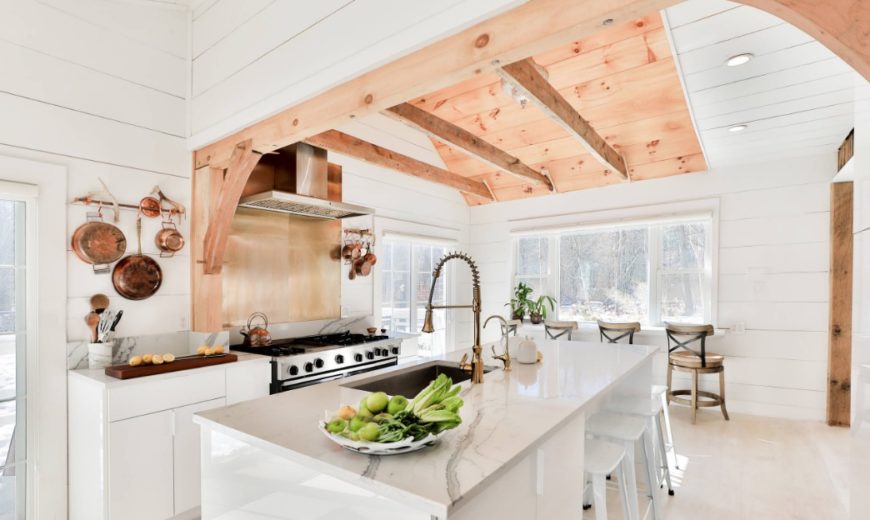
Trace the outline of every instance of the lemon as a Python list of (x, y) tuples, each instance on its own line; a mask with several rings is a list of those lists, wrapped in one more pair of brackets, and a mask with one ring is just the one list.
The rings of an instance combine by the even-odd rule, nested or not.
[(138, 356), (133, 356), (129, 361), (129, 365), (132, 366), (137, 366), (142, 365), (143, 361), (142, 357)]
[(174, 355), (170, 353), (167, 353), (162, 356), (163, 362), (167, 363), (171, 363), (172, 362), (176, 359)]
[(153, 357), (152, 354), (144, 354), (142, 357), (142, 362), (145, 364), (151, 364), (152, 362)]
[(151, 360), (152, 364), (157, 365), (163, 364), (164, 360), (162, 356), (158, 354), (154, 354), (156, 355), (153, 355)]

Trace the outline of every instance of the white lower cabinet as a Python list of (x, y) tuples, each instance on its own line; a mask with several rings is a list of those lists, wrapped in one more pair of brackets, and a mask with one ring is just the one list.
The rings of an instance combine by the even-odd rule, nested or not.
[(174, 456), (173, 474), (174, 478), (174, 511), (178, 513), (190, 510), (199, 506), (201, 489), (200, 468), (201, 455), (200, 444), (201, 435), (199, 426), (193, 422), (192, 417), (195, 413), (224, 406), (227, 401), (223, 398), (190, 405), (174, 410), (174, 423), (175, 427), (173, 448)]
[(261, 363), (252, 361), (123, 381), (109, 380), (89, 371), (71, 374), (69, 378), (69, 479), (70, 485), (69, 520), (158, 520), (198, 518), (200, 502), (200, 428), (192, 419), (195, 413), (250, 399), (266, 396), (271, 375), (267, 357)]
[(114, 519), (137, 520), (150, 520), (171, 518), (174, 514), (173, 495), (173, 411), (169, 410), (110, 423), (108, 427), (108, 471), (109, 517)]

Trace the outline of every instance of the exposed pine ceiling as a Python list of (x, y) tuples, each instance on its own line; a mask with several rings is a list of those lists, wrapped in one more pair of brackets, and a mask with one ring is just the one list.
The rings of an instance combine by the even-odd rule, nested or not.
[[(705, 170), (706, 162), (695, 132), (661, 17), (656, 13), (624, 25), (612, 27), (581, 41), (575, 41), (534, 57), (535, 62), (546, 69), (549, 81), (612, 147), (625, 157), (631, 182)], [(516, 157), (538, 171), (546, 167), (558, 192), (590, 188), (627, 181), (593, 158), (576, 139), (531, 102), (524, 107), (503, 91), (498, 75), (488, 74), (415, 99), (410, 103), (460, 127)], [(486, 181), (499, 201), (550, 194), (547, 186), (495, 170), (492, 166), (452, 146), (433, 141), (448, 169), (460, 175)], [(488, 201), (466, 195), (469, 204), (482, 204)]]

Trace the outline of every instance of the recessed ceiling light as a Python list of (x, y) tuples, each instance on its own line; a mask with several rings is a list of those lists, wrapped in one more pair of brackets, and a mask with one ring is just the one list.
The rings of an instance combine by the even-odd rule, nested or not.
[(726, 65), (732, 67), (742, 65), (750, 61), (755, 56), (751, 53), (743, 53), (731, 57), (726, 61)]
[(729, 132), (735, 133), (740, 132), (744, 130), (749, 126), (745, 124), (738, 124), (736, 125), (730, 126), (728, 129)]

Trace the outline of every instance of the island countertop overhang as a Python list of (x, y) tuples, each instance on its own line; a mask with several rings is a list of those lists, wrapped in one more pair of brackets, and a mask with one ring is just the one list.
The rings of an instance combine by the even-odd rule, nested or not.
[[(226, 435), (409, 505), (435, 514), (446, 515), (529, 452), (613, 387), (626, 379), (657, 351), (656, 347), (560, 341), (546, 341), (538, 345), (544, 356), (543, 362), (535, 365), (514, 364), (511, 372), (499, 370), (488, 373), (483, 385), (472, 385), (466, 381), (461, 394), (466, 403), (462, 410), (463, 424), (445, 436), (437, 446), (412, 454), (389, 457), (370, 457), (348, 452), (327, 440), (317, 428), (316, 422), (345, 403), (356, 404), (365, 392), (347, 388), (345, 384), (411, 366), (414, 362), (268, 397), (198, 414), (194, 420)], [(455, 361), (466, 351), (457, 351), (440, 358)], [(415, 363), (422, 364), (433, 360), (428, 358)]]

